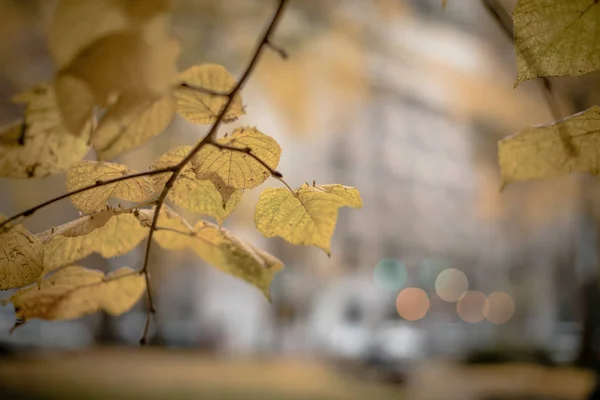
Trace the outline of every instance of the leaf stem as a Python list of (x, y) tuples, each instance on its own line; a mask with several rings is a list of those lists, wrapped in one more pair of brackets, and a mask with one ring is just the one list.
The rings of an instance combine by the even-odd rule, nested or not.
[[(186, 166), (200, 150), (203, 146), (216, 142), (215, 138), (219, 127), (225, 115), (229, 109), (234, 99), (249, 78), (256, 66), (276, 27), (282, 16), (288, 0), (279, 0), (278, 6), (267, 28), (264, 32), (255, 50), (253, 55), (244, 72), (234, 87), (227, 95), (227, 100), (219, 112), (214, 123), (205, 137), (197, 143), (189, 153), (177, 164), (171, 168), (173, 172), (163, 188), (156, 203), (155, 212), (153, 216), (146, 244), (144, 262), (140, 273), (144, 273), (148, 279), (149, 254), (151, 249), (153, 236), (156, 229), (161, 209), (171, 188), (172, 188), (177, 178)], [(150, 286), (147, 285), (148, 296), (149, 300), (149, 309), (143, 335), (140, 343), (143, 345), (147, 343), (149, 327), (153, 313), (154, 313)]]
[(277, 179), (284, 184), (289, 191), (296, 196), (297, 196), (297, 194), (283, 178), (284, 177), (276, 177), (276, 179)]

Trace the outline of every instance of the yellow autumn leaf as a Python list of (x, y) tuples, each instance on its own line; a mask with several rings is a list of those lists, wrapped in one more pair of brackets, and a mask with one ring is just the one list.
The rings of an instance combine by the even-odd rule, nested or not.
[(306, 245), (314, 245), (322, 249), (329, 255), (331, 238), (335, 228), (339, 207), (362, 208), (362, 200), (360, 194), (356, 188), (335, 184), (311, 186), (304, 184), (293, 193), (286, 188), (270, 188), (261, 193), (256, 208), (254, 218), (257, 229), (267, 238), (278, 236), (293, 244)]
[(442, 0), (442, 8), (445, 8), (447, 4), (447, 0)]
[[(122, 97), (142, 99), (146, 98), (153, 99), (163, 96), (170, 92), (177, 75), (175, 63), (180, 50), (178, 42), (169, 36), (168, 29), (168, 17), (152, 19), (138, 30), (129, 30), (110, 34), (98, 39), (78, 55), (61, 73), (77, 78), (86, 83), (95, 99), (96, 105), (103, 107), (107, 106), (110, 100), (116, 97)], [(59, 102), (68, 102), (68, 99), (62, 99), (63, 94), (61, 90)], [(131, 109), (138, 107), (134, 104)]]
[(275, 273), (283, 269), (283, 263), (275, 257), (254, 247), (248, 243), (235, 237), (232, 233), (227, 230), (205, 221), (199, 221), (192, 229), (181, 217), (173, 212), (161, 213), (158, 222), (159, 229), (154, 233), (154, 238), (161, 247), (172, 250), (181, 250), (188, 247), (206, 262), (220, 270), (243, 280), (255, 286), (262, 291), (266, 298), (270, 300), (270, 286)]
[(68, 66), (78, 54), (95, 41), (103, 37), (116, 32), (135, 29), (156, 15), (168, 12), (171, 6), (172, 0), (146, 0), (142, 1), (116, 0), (95, 0), (91, 1), (69, 0), (60, 0), (54, 12), (47, 35), (48, 48), (58, 70), (62, 69)]
[[(114, 198), (134, 202), (144, 202), (153, 200), (157, 195), (151, 180), (146, 177), (139, 177), (100, 186), (70, 197), (72, 202), (76, 208), (85, 213), (90, 214), (104, 209), (109, 198)], [(126, 166), (121, 164), (111, 163), (104, 163), (89, 161), (83, 161), (68, 170), (67, 175), (67, 190), (71, 191), (91, 185), (99, 181), (104, 181), (135, 173)]]
[[(498, 145), (501, 173), (504, 184), (519, 181), (554, 177), (579, 172), (589, 172), (597, 175), (600, 171), (600, 158), (597, 150), (600, 146), (600, 107), (595, 106), (585, 111), (571, 116), (563, 120), (547, 125), (528, 127), (517, 134), (501, 140)], [(576, 156), (569, 154), (563, 143), (561, 135), (567, 135), (574, 146)]]
[[(0, 233), (0, 290), (4, 290), (21, 287), (28, 285), (35, 281), (42, 274), (44, 252), (42, 243), (31, 233), (21, 225), (17, 225), (8, 230)], [(0, 222), (7, 220), (4, 216), (0, 214)]]
[(58, 109), (64, 125), (72, 135), (79, 136), (89, 134), (89, 130), (85, 130), (86, 123), (92, 118), (95, 118), (94, 109), (96, 102), (93, 94), (89, 86), (84, 80), (65, 72), (62, 72), (57, 75), (53, 85), (56, 97)]
[(92, 143), (100, 160), (106, 160), (111, 159), (122, 153), (136, 148), (142, 145), (152, 138), (162, 133), (170, 123), (175, 111), (175, 105), (173, 97), (169, 94), (156, 99), (145, 98), (139, 99), (135, 97), (129, 98), (125, 96), (121, 97), (117, 103), (109, 109), (100, 122), (97, 130), (92, 138)]
[[(173, 250), (182, 250), (193, 246), (194, 241), (188, 235), (193, 233), (193, 226), (188, 223), (185, 219), (167, 206), (162, 206), (157, 225), (160, 229), (154, 233), (154, 239), (158, 241), (162, 248)], [(143, 226), (149, 227), (154, 216), (155, 208), (148, 210), (140, 210), (138, 217)], [(161, 235), (167, 230), (178, 234), (174, 235)], [(156, 235), (158, 235), (158, 240)]]
[(39, 178), (63, 171), (80, 161), (88, 151), (89, 147), (87, 143), (91, 124), (87, 124), (79, 138), (73, 136), (64, 125), (58, 107), (53, 87), (47, 83), (42, 83), (12, 98), (13, 102), (26, 104), (25, 119), (0, 128), (0, 176), (16, 178)]
[(76, 220), (37, 235), (44, 244), (44, 275), (51, 271), (84, 258), (93, 253), (98, 253), (104, 258), (116, 257), (132, 251), (146, 236), (148, 231), (132, 213), (114, 209), (101, 211), (92, 215), (82, 217)]
[(80, 266), (68, 266), (58, 271), (45, 280), (41, 282), (40, 286), (33, 286), (20, 290), (9, 298), (14, 306), (17, 320), (21, 323), (34, 318), (49, 320), (72, 320), (102, 310), (112, 315), (120, 315), (130, 310), (140, 299), (146, 287), (144, 277), (132, 269), (124, 267), (105, 275), (101, 271), (87, 269)]
[(217, 140), (220, 144), (250, 151), (252, 155), (243, 152), (226, 149), (222, 149), (210, 144), (204, 146), (192, 160), (192, 166), (196, 173), (196, 178), (200, 180), (211, 180), (226, 202), (232, 193), (231, 189), (253, 188), (261, 184), (270, 176), (270, 172), (258, 161), (253, 157), (256, 157), (273, 170), (277, 168), (281, 154), (281, 149), (278, 143), (271, 137), (252, 127), (236, 128), (231, 135)]
[[(175, 182), (167, 197), (173, 204), (187, 209), (193, 212), (213, 217), (220, 225), (231, 214), (239, 203), (243, 194), (242, 190), (236, 189), (233, 190), (227, 202), (224, 201), (221, 195), (212, 182), (208, 180), (198, 180), (192, 167), (189, 163), (182, 171)], [(191, 150), (191, 146), (184, 146), (172, 150), (165, 154), (155, 161), (153, 168), (158, 169), (175, 165), (183, 159)], [(161, 187), (165, 184), (168, 177), (167, 175), (154, 178), (156, 187)]]
[(526, 80), (541, 77), (570, 76), (580, 76), (596, 70), (600, 67), (600, 59), (596, 56), (600, 51), (600, 41), (596, 38), (597, 24), (600, 17), (600, 4), (595, 0), (519, 0), (513, 12), (514, 26), (514, 38), (516, 50), (518, 74), (515, 86)]
[[(218, 114), (227, 101), (226, 97), (204, 93), (189, 88), (181, 87), (175, 91), (177, 108), (177, 112), (185, 118), (192, 122), (202, 124), (211, 124), (215, 122)], [(185, 83), (219, 93), (226, 93), (232, 89), (236, 83), (235, 79), (223, 66), (214, 64), (194, 65), (179, 75), (180, 81)], [(234, 99), (223, 119), (223, 122), (232, 122), (245, 113), (241, 97), (238, 93)]]

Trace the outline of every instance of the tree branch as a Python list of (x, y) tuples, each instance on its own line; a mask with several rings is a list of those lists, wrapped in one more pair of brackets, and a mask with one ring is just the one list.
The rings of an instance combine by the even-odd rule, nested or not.
[(230, 93), (226, 92), (222, 92), (216, 91), (210, 89), (195, 85), (185, 82), (181, 82), (177, 87), (189, 89), (195, 91), (212, 96), (219, 97), (228, 97)]
[[(271, 36), (282, 16), (288, 0), (279, 0), (278, 6), (267, 28), (260, 39), (252, 57), (240, 79), (235, 86), (227, 95), (227, 100), (217, 116), (215, 121), (206, 136), (196, 144), (190, 152), (177, 164), (173, 168), (172, 175), (166, 183), (156, 202), (155, 212), (153, 216), (146, 244), (144, 262), (140, 272), (146, 275), (147, 282), (149, 279), (148, 273), (149, 255), (151, 248), (153, 236), (156, 229), (161, 209), (170, 190), (181, 172), (203, 146), (210, 143), (214, 143), (217, 131), (226, 113), (229, 109), (236, 95), (246, 83), (256, 66), (265, 48), (268, 44)], [(150, 286), (148, 283), (147, 287), (149, 300), (149, 310), (144, 331), (140, 343), (145, 345), (148, 341), (148, 335), (150, 323), (154, 310), (152, 299)]]
[(35, 206), (17, 214), (1, 222), (0, 223), (0, 233), (6, 225), (20, 218), (24, 218), (32, 215), (38, 210), (63, 199), (71, 196), (85, 192), (92, 189), (119, 182), (140, 177), (157, 175), (164, 173), (172, 172), (176, 169), (173, 166), (164, 168), (131, 174), (107, 180), (98, 180), (92, 185), (80, 188), (56, 197)]

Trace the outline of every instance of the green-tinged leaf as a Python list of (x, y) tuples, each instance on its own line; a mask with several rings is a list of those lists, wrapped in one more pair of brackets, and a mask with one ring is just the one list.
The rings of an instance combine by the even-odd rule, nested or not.
[[(21, 225), (17, 225), (8, 230), (0, 233), (0, 290), (4, 290), (21, 287), (28, 285), (35, 281), (41, 275), (43, 268), (43, 264), (44, 252), (42, 244), (36, 237)], [(7, 220), (4, 216), (0, 214), (0, 222)]]
[(53, 87), (47, 83), (42, 83), (25, 92), (12, 97), (14, 102), (26, 104), (25, 119), (0, 129), (0, 176), (15, 178), (39, 178), (64, 171), (82, 159), (87, 152), (89, 147), (87, 141), (89, 137), (91, 124), (87, 124), (81, 133), (80, 137), (74, 137), (64, 125), (59, 111)]
[(278, 236), (293, 244), (306, 245), (315, 245), (330, 255), (330, 244), (337, 220), (338, 208), (343, 207), (362, 208), (361, 196), (357, 189), (336, 184), (309, 186), (305, 184), (293, 193), (285, 188), (269, 188), (262, 193), (257, 204), (254, 218), (257, 229), (267, 238)]
[(60, 270), (45, 280), (39, 286), (34, 286), (19, 290), (10, 299), (14, 306), (17, 319), (19, 324), (34, 318), (49, 320), (72, 320), (102, 310), (112, 315), (120, 315), (130, 310), (141, 297), (146, 287), (144, 276), (129, 268), (125, 267), (105, 275), (101, 271), (87, 269), (79, 266), (69, 266)]
[(278, 143), (271, 137), (259, 131), (255, 128), (247, 127), (235, 129), (232, 135), (217, 140), (220, 144), (249, 151), (252, 155), (245, 152), (219, 148), (209, 144), (204, 146), (193, 159), (192, 166), (198, 180), (211, 180), (226, 202), (232, 192), (231, 188), (237, 189), (248, 188), (253, 188), (261, 184), (270, 176), (270, 172), (255, 157), (259, 159), (273, 170), (277, 168), (281, 155), (281, 149)]
[[(220, 193), (212, 182), (208, 180), (197, 180), (192, 166), (188, 164), (182, 171), (178, 177), (168, 195), (168, 199), (176, 205), (187, 209), (193, 212), (213, 217), (220, 225), (231, 214), (239, 203), (243, 194), (242, 190), (237, 189), (233, 189), (227, 202), (224, 202)], [(154, 163), (153, 168), (158, 169), (168, 167), (176, 164), (182, 160), (191, 150), (190, 146), (177, 148), (172, 150), (162, 156)], [(160, 176), (155, 178), (155, 187), (162, 187), (168, 178), (168, 176)]]
[[(144, 176), (125, 180), (96, 187), (76, 195), (70, 197), (73, 204), (81, 211), (85, 213), (90, 214), (104, 209), (109, 198), (114, 198), (134, 202), (144, 202), (153, 200), (157, 194), (151, 180)], [(124, 165), (112, 163), (102, 163), (90, 161), (82, 161), (82, 162), (70, 168), (67, 174), (67, 190), (71, 191), (92, 185), (100, 181), (106, 181), (135, 173)]]
[[(215, 122), (218, 114), (227, 101), (227, 97), (210, 94), (189, 88), (182, 87), (176, 90), (176, 94), (177, 112), (185, 118), (195, 123), (206, 124), (211, 124)], [(209, 64), (204, 64), (191, 67), (178, 75), (181, 81), (191, 85), (219, 93), (226, 93), (235, 87), (236, 82), (235, 78), (221, 65)], [(223, 122), (232, 122), (245, 113), (241, 97), (238, 93), (234, 99), (223, 119)]]
[(175, 104), (173, 98), (170, 94), (156, 99), (139, 99), (135, 97), (123, 97), (113, 106), (107, 112), (100, 122), (97, 130), (93, 136), (92, 143), (100, 160), (106, 160), (111, 159), (124, 152), (129, 151), (141, 146), (149, 140), (163, 132), (169, 124), (175, 111)]
[(106, 258), (120, 256), (133, 250), (147, 235), (148, 231), (132, 213), (115, 210), (104, 210), (92, 215), (83, 217), (40, 234), (39, 238), (44, 242), (44, 275), (51, 271), (84, 258), (93, 253), (97, 253)]
[(256, 248), (244, 241), (237, 238), (230, 232), (213, 224), (203, 221), (198, 222), (193, 228), (178, 215), (172, 212), (161, 212), (158, 223), (159, 228), (168, 228), (166, 229), (159, 229), (154, 233), (154, 238), (161, 247), (172, 250), (191, 249), (206, 262), (224, 272), (244, 280), (260, 289), (266, 298), (270, 300), (270, 286), (275, 273), (283, 268), (282, 262), (273, 256)]
[[(576, 114), (563, 120), (548, 125), (528, 127), (517, 134), (504, 139), (499, 142), (499, 161), (503, 182), (507, 184), (512, 182), (553, 177), (578, 172), (589, 172), (597, 175), (600, 171), (600, 157), (597, 150), (600, 146), (600, 107), (596, 106), (581, 113)], [(564, 145), (561, 135), (567, 135), (576, 151), (574, 156), (568, 153)]]
[(597, 38), (597, 26), (600, 19), (600, 4), (595, 0), (519, 0), (513, 12), (514, 24), (514, 37), (516, 50), (518, 74), (516, 85), (526, 80), (541, 77), (566, 76), (579, 76), (597, 70), (600, 66), (600, 42)]

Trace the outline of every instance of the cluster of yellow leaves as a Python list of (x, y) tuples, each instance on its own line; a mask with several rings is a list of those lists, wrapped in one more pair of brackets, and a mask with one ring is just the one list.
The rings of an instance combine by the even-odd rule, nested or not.
[[(179, 45), (169, 34), (171, 0), (148, 0), (139, 5), (123, 0), (100, 0), (92, 2), (80, 2), (69, 0), (62, 0), (57, 7), (48, 35), (48, 46), (58, 71), (55, 84), (60, 108), (67, 125), (74, 135), (78, 135), (86, 119), (93, 114), (95, 108), (108, 108), (106, 119), (102, 119), (92, 139), (101, 158), (132, 146), (136, 136), (141, 134), (150, 137), (162, 131), (172, 116), (163, 114), (159, 124), (149, 125), (147, 110), (153, 108), (154, 103), (170, 97), (170, 89), (175, 79), (177, 72), (175, 63), (179, 53)], [(132, 136), (122, 140), (113, 148), (120, 135)], [(138, 127), (129, 128), (132, 124)]]
[[(96, 252), (106, 258), (119, 256), (131, 251), (148, 235), (156, 209), (144, 207), (154, 205), (174, 171), (179, 172), (165, 199), (172, 204), (216, 219), (218, 226), (202, 220), (193, 226), (167, 206), (163, 205), (153, 237), (161, 247), (172, 250), (190, 249), (211, 266), (255, 285), (269, 300), (272, 278), (283, 266), (281, 261), (238, 238), (220, 226), (240, 202), (244, 190), (260, 186), (277, 169), (282, 149), (273, 138), (252, 127), (237, 128), (231, 134), (204, 144), (180, 171), (179, 166), (190, 153), (191, 147), (174, 148), (156, 160), (147, 174), (137, 173), (124, 165), (104, 161), (139, 146), (165, 129), (176, 112), (193, 123), (213, 124), (226, 103), (230, 105), (222, 121), (230, 123), (246, 112), (239, 92), (229, 101), (229, 94), (236, 86), (236, 80), (221, 66), (212, 64), (196, 65), (177, 75), (175, 64), (179, 45), (168, 34), (171, 0), (98, 0), (92, 1), (60, 0), (49, 30), (48, 47), (59, 72), (52, 83), (39, 85), (14, 98), (26, 106), (25, 119), (0, 131), (0, 176), (37, 177), (67, 170), (67, 185), (73, 205), (84, 215), (73, 221), (35, 235), (20, 225), (7, 227), (0, 234), (0, 290), (20, 288), (9, 300), (14, 305), (19, 324), (33, 318), (54, 320), (75, 318), (100, 310), (116, 315), (126, 312), (138, 301), (145, 289), (143, 276), (126, 267), (107, 275), (72, 264)], [(268, 189), (260, 196), (255, 215), (256, 227), (267, 237), (280, 236), (291, 243), (318, 246), (329, 254), (339, 207), (362, 207), (362, 201), (356, 189), (339, 185), (303, 186), (294, 191), (286, 188)], [(91, 143), (100, 161), (81, 161)], [(133, 203), (129, 208), (107, 206), (111, 198)]]
[(182, 217), (167, 209), (161, 213), (158, 222), (158, 230), (153, 237), (161, 247), (171, 250), (177, 250), (190, 249), (206, 262), (222, 271), (242, 279), (252, 284), (261, 290), (266, 297), (270, 299), (270, 285), (275, 273), (283, 268), (283, 263), (275, 257), (255, 248), (247, 242), (237, 238), (227, 230), (202, 220), (192, 227)]
[(88, 314), (103, 310), (112, 315), (120, 315), (131, 309), (140, 298), (144, 292), (146, 285), (144, 277), (126, 266), (106, 275), (99, 271), (87, 269), (79, 266), (69, 266), (58, 271), (38, 286), (34, 286), (19, 290), (8, 299), (14, 306), (17, 319), (17, 324), (21, 324), (32, 318), (36, 318), (48, 320), (69, 320), (78, 318)]
[[(41, 84), (14, 98), (15, 102), (26, 103), (25, 119), (0, 129), (0, 176), (24, 178), (41, 177), (63, 171), (82, 159), (91, 144), (99, 160), (107, 160), (138, 147), (164, 131), (176, 112), (195, 123), (212, 124), (228, 98), (218, 94), (225, 94), (235, 86), (235, 79), (223, 66), (211, 64), (196, 65), (178, 75), (175, 66), (179, 51), (177, 42), (169, 36), (171, 0), (149, 0), (142, 2), (131, 2), (127, 0), (97, 0), (90, 2), (62, 0), (58, 3), (48, 34), (48, 46), (58, 72), (53, 82)], [(231, 122), (245, 113), (241, 97), (237, 94), (222, 122)], [(96, 115), (103, 116), (96, 122)]]
[(106, 258), (114, 257), (125, 254), (134, 249), (147, 235), (148, 231), (132, 213), (109, 209), (90, 215), (82, 217), (76, 220), (44, 232), (39, 235), (44, 244), (44, 255), (43, 259), (44, 269), (42, 276), (49, 272), (84, 258), (93, 253), (97, 253)]
[[(32, 234), (20, 225), (8, 227), (0, 235), (0, 290), (4, 290), (24, 287), (36, 282), (33, 286), (21, 289), (9, 299), (15, 307), (19, 325), (29, 318), (56, 319), (73, 319), (101, 309), (116, 315), (124, 312), (131, 308), (140, 297), (145, 287), (144, 277), (125, 267), (105, 277), (101, 272), (68, 265), (95, 252), (107, 258), (124, 254), (134, 249), (147, 234), (148, 230), (133, 213), (119, 210), (108, 209), (103, 211), (81, 218), (37, 235)], [(55, 270), (59, 270), (47, 278), (46, 275)]]
[(54, 89), (50, 84), (42, 83), (23, 93), (13, 97), (13, 102), (25, 104), (25, 118), (5, 127), (0, 127), (0, 177), (23, 178), (41, 178), (65, 170), (82, 159), (88, 151), (87, 141), (89, 137), (91, 123), (87, 124), (80, 137), (76, 137), (69, 134), (58, 109)]
[[(514, 37), (516, 50), (518, 75), (516, 85), (528, 79), (564, 76), (580, 76), (600, 69), (600, 38), (597, 34), (597, 27), (600, 16), (600, 3), (595, 0), (519, 0), (513, 12), (514, 24)], [(596, 106), (585, 111), (546, 125), (526, 128), (520, 132), (499, 142), (499, 161), (504, 184), (519, 181), (555, 177), (576, 172), (589, 172), (597, 175), (600, 170), (598, 151), (600, 144), (598, 134), (600, 127), (600, 108)], [(572, 149), (565, 146), (567, 140)]]
[[(167, 197), (173, 204), (187, 209), (193, 212), (213, 217), (221, 224), (232, 213), (242, 197), (243, 190), (233, 189), (226, 201), (211, 180), (200, 180), (196, 178), (196, 174), (192, 166), (189, 163), (182, 171), (175, 182)], [(180, 162), (191, 150), (190, 146), (173, 149), (154, 162), (153, 169), (159, 169), (171, 166)], [(154, 178), (154, 183), (156, 187), (162, 187), (168, 178), (168, 176), (158, 176)]]

